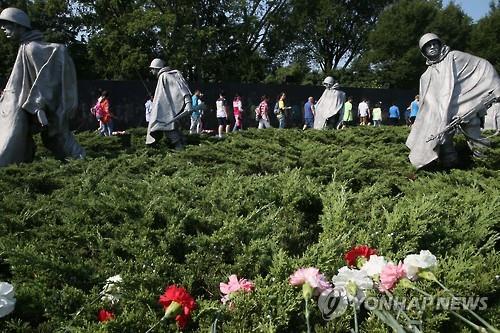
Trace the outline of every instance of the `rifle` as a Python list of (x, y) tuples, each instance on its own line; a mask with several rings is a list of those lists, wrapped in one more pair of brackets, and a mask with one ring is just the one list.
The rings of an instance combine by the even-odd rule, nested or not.
[(190, 109), (187, 109), (185, 104), (184, 106), (180, 113), (176, 115), (173, 119), (166, 123), (165, 126), (167, 126), (181, 118), (198, 110), (205, 110), (206, 106), (205, 104), (201, 102), (198, 106)]
[(179, 119), (191, 113), (192, 113), (193, 110), (192, 109), (188, 109), (184, 107), (182, 111), (178, 114), (171, 120), (167, 122), (164, 126), (167, 126), (173, 123)]
[(430, 135), (426, 142), (429, 142), (437, 139), (441, 140), (446, 134), (450, 134), (454, 132), (466, 121), (474, 115), (480, 111), (488, 109), (492, 104), (500, 101), (500, 97), (496, 97), (493, 93), (494, 90), (490, 90), (481, 100), (480, 103), (462, 115), (453, 117), (451, 122), (441, 131), (436, 134)]
[(146, 89), (148, 96), (152, 96), (152, 94), (148, 88), (145, 82), (137, 69), (136, 68), (136, 73), (145, 89)]

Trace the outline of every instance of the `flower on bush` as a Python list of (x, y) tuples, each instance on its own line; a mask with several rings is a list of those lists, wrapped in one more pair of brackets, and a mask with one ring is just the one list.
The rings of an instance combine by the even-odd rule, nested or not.
[(105, 284), (100, 294), (103, 301), (108, 301), (112, 303), (110, 304), (114, 304), (118, 302), (120, 298), (120, 290), (119, 283), (120, 285), (123, 281), (120, 275), (117, 275), (110, 277), (107, 279)]
[(409, 279), (411, 280), (415, 280), (418, 278), (418, 274), (423, 271), (427, 271), (433, 269), (437, 264), (437, 260), (435, 256), (431, 252), (427, 250), (421, 250), (419, 254), (412, 254), (407, 256), (404, 260), (404, 268)]
[(6, 282), (0, 282), (0, 318), (5, 316), (11, 313), (14, 309), (16, 301), (15, 296), (14, 286)]
[(399, 264), (388, 263), (388, 264), (384, 266), (380, 275), (380, 285), (379, 289), (384, 292), (385, 291), (389, 291), (393, 289), (398, 281), (406, 277), (406, 272), (403, 263), (400, 262)]
[(380, 276), (380, 272), (381, 273), (383, 268), (387, 265), (387, 262), (383, 256), (373, 255), (371, 255), (369, 259), (361, 268), (363, 270), (367, 273), (367, 275), (373, 278)]
[(295, 286), (302, 286), (304, 298), (309, 299), (314, 295), (319, 295), (325, 290), (331, 288), (331, 284), (327, 281), (323, 274), (319, 274), (319, 269), (312, 267), (307, 268), (302, 268), (298, 269), (295, 273), (290, 276), (289, 280), (289, 284)]
[(338, 270), (338, 274), (333, 277), (332, 281), (334, 285), (334, 289), (340, 292), (341, 295), (345, 295), (351, 300), (362, 300), (365, 295), (365, 291), (373, 288), (373, 282), (371, 278), (367, 275), (366, 271), (362, 270), (352, 269), (346, 266), (344, 266)]
[(251, 292), (255, 286), (253, 282), (245, 279), (244, 278), (238, 279), (236, 275), (232, 274), (234, 275), (229, 276), (229, 280), (227, 284), (221, 282), (219, 287), (222, 294), (224, 294), (221, 300), (224, 304), (230, 299), (233, 294), (240, 291), (245, 292)]
[(348, 266), (353, 267), (358, 267), (358, 268), (362, 267), (365, 262), (369, 259), (371, 255), (377, 254), (376, 250), (371, 248), (366, 245), (357, 246), (345, 253), (344, 258)]
[(182, 287), (178, 287), (174, 285), (166, 287), (164, 294), (160, 296), (159, 303), (164, 307), (165, 313), (165, 317), (170, 318), (176, 317), (175, 319), (179, 328), (182, 329), (186, 326), (190, 316), (190, 314), (196, 307), (196, 302), (188, 292)]
[(105, 310), (106, 309), (100, 309), (98, 313), (98, 321), (101, 322), (106, 322), (110, 320), (113, 320), (115, 317), (113, 312)]

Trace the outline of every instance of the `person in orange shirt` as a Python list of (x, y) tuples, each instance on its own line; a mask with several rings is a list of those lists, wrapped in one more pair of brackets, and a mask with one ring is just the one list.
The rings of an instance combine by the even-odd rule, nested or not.
[(99, 121), (100, 125), (99, 131), (101, 135), (106, 136), (112, 136), (112, 115), (110, 110), (109, 95), (107, 91), (103, 91), (99, 99), (99, 110), (97, 115), (96, 115)]

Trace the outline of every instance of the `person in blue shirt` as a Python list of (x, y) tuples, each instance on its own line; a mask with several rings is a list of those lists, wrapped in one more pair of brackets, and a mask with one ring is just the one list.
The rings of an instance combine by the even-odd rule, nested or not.
[(391, 107), (389, 109), (389, 117), (390, 125), (394, 126), (398, 125), (399, 120), (400, 118), (400, 114), (398, 106), (394, 105), (396, 104), (394, 102)]
[(191, 115), (191, 119), (190, 134), (194, 134), (195, 133), (200, 134), (202, 125), (201, 122), (201, 115), (202, 109), (201, 111), (200, 105), (201, 103), (200, 98), (202, 95), (201, 91), (198, 88), (192, 96), (192, 103), (193, 111)]
[(410, 106), (411, 110), (410, 115), (410, 120), (411, 124), (413, 124), (419, 111), (419, 95), (417, 95), (416, 94), (415, 99), (411, 104)]
[(309, 96), (308, 100), (309, 101), (304, 104), (304, 123), (303, 130), (305, 130), (308, 128), (313, 128), (314, 124), (314, 118), (315, 114), (314, 105), (314, 98)]

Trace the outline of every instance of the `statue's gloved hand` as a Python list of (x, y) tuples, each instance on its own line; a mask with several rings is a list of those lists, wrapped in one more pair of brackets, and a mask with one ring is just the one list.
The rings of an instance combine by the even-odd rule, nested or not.
[(184, 98), (184, 112), (191, 114), (196, 110), (193, 108), (191, 95), (185, 95)]
[(191, 107), (185, 106), (182, 111), (181, 113), (185, 115), (187, 115), (191, 116), (194, 110)]
[(48, 120), (45, 112), (41, 109), (37, 109), (35, 112), (35, 114), (39, 123), (44, 127), (48, 125)]

